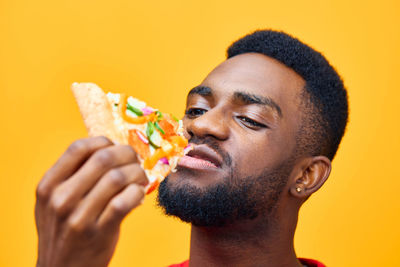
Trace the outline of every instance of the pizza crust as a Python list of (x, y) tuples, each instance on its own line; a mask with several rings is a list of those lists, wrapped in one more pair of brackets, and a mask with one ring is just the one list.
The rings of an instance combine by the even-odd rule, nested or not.
[(99, 88), (96, 84), (90, 83), (73, 83), (71, 87), (72, 91), (77, 102), (86, 127), (90, 136), (104, 136), (115, 142), (126, 144), (128, 143), (126, 136), (122, 135), (115, 125), (112, 113), (112, 108), (108, 100), (106, 95), (101, 88)]

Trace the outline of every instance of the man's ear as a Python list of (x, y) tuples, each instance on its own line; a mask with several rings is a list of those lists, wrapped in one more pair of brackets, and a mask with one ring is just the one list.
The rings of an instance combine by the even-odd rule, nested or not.
[(292, 195), (298, 198), (308, 198), (312, 194), (318, 190), (325, 182), (329, 176), (331, 169), (331, 161), (327, 157), (323, 156), (318, 156), (309, 158), (302, 162), (300, 167), (300, 171), (296, 175), (294, 181), (293, 179), (289, 190)]

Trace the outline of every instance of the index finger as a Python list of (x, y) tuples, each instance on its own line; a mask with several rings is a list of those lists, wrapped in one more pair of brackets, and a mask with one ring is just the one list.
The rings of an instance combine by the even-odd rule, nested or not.
[(45, 174), (39, 184), (37, 188), (37, 193), (38, 197), (44, 197), (49, 196), (54, 187), (60, 183), (65, 180), (78, 170), (81, 165), (96, 151), (102, 148), (113, 145), (113, 143), (107, 138), (103, 136), (99, 136), (97, 137), (92, 137), (88, 138), (80, 139), (72, 143), (64, 153), (58, 160)]

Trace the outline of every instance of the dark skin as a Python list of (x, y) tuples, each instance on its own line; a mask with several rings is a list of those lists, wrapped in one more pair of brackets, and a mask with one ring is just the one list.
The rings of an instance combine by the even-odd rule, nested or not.
[[(304, 80), (292, 70), (275, 60), (260, 54), (243, 54), (225, 61), (209, 74), (201, 85), (211, 89), (211, 94), (189, 94), (187, 102), (187, 114), (183, 120), (190, 135), (199, 137), (212, 136), (218, 140), (221, 147), (230, 154), (241, 175), (256, 173), (265, 168), (273, 168), (283, 161), (288, 160), (289, 153), (295, 149), (295, 132), (299, 129), (302, 115), (299, 105), (299, 97), (305, 84)], [(297, 222), (298, 210), (307, 197), (316, 191), (327, 179), (331, 167), (329, 159), (323, 156), (298, 158), (286, 186), (282, 193), (274, 214), (267, 214), (276, 219), (266, 227), (262, 215), (254, 220), (236, 222), (223, 228), (192, 227), (191, 236), (190, 266), (301, 266), (295, 254), (293, 246), (293, 238)], [(188, 178), (186, 173), (185, 182), (203, 187), (215, 182), (226, 175), (225, 169), (213, 170), (213, 176), (205, 171)], [(236, 97), (238, 92), (269, 99), (267, 104), (252, 103)], [(171, 176), (171, 182), (181, 179), (179, 172)], [(252, 157), (251, 165), (245, 160)], [(299, 193), (296, 188), (302, 189)], [(246, 235), (240, 234), (246, 231)]]
[[(142, 202), (144, 196), (143, 187), (147, 182), (144, 172), (140, 168), (134, 151), (129, 146), (113, 145), (107, 138), (98, 137), (80, 140), (72, 145), (44, 177), (37, 188), (36, 219), (39, 238), (39, 253), (37, 266), (107, 266), (113, 254), (119, 234), (119, 226), (125, 216)], [(303, 79), (293, 71), (275, 60), (260, 54), (249, 53), (234, 57), (222, 63), (208, 75), (201, 85), (204, 89), (189, 94), (184, 122), (188, 137), (195, 136), (199, 138), (210, 136), (216, 139), (221, 147), (229, 154), (241, 177), (269, 168), (273, 168), (286, 161), (295, 147), (295, 134), (300, 126), (302, 113), (299, 107), (299, 97), (305, 84)], [(323, 156), (303, 157), (297, 158), (273, 214), (264, 215), (275, 219), (266, 225), (262, 215), (253, 220), (232, 222), (225, 227), (192, 227), (190, 258), (190, 267), (205, 266), (301, 266), (294, 251), (293, 240), (299, 208), (307, 198), (321, 187), (329, 175), (331, 167), (330, 160)], [(178, 185), (186, 183), (202, 188), (217, 183), (228, 174), (228, 168), (220, 167), (187, 172), (180, 171), (170, 176), (170, 182)], [(254, 99), (261, 100), (262, 103), (254, 103)], [(251, 165), (245, 161), (252, 157)]]

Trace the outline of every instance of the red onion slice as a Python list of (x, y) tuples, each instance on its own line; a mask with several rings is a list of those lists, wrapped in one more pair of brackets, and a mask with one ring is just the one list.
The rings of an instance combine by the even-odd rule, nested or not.
[(149, 143), (148, 139), (139, 131), (137, 130), (135, 131), (137, 135), (142, 142), (146, 144), (150, 144)]
[(162, 158), (158, 161), (160, 161), (164, 164), (170, 165), (169, 164), (169, 162), (167, 158), (165, 157)]
[(144, 116), (145, 114), (145, 116), (150, 114), (154, 112), (154, 110), (153, 109), (149, 107), (146, 107), (141, 109), (143, 113)]

